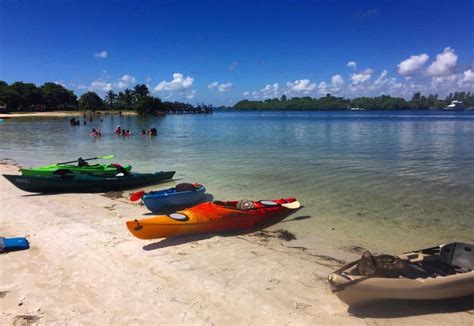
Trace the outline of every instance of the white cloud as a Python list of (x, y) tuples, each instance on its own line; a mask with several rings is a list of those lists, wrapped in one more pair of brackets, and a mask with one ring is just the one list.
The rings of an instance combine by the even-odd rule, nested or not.
[(344, 80), (342, 76), (338, 74), (333, 76), (332, 75), (331, 82), (332, 86), (339, 88), (343, 86), (344, 84)]
[(108, 57), (108, 51), (101, 51), (96, 53), (95, 52), (94, 57), (103, 59)]
[(447, 75), (447, 76), (432, 77), (432, 81), (431, 85), (433, 90), (440, 93), (449, 93), (455, 91), (474, 91), (474, 72), (470, 69), (463, 72), (463, 73)]
[(437, 55), (435, 61), (428, 67), (427, 72), (429, 75), (438, 77), (441, 76), (446, 76), (452, 74), (455, 66), (457, 62), (457, 56), (454, 50), (449, 47), (446, 47), (443, 52)]
[(115, 82), (113, 86), (118, 89), (124, 89), (128, 87), (132, 84), (136, 83), (136, 78), (130, 75), (126, 74), (124, 74), (116, 83)]
[(352, 68), (356, 69), (355, 68), (357, 67), (357, 63), (354, 61), (350, 61), (348, 62), (347, 63), (347, 67)]
[(183, 74), (179, 73), (174, 73), (173, 75), (173, 79), (170, 81), (161, 81), (154, 89), (154, 91), (158, 92), (165, 91), (183, 91), (189, 89), (192, 85), (194, 80), (191, 76), (184, 77)]
[(387, 70), (383, 70), (379, 77), (374, 81), (374, 84), (377, 85), (387, 82), (387, 81), (386, 77), (388, 73)]
[(216, 81), (208, 85), (208, 89), (212, 90), (216, 89), (221, 93), (229, 91), (232, 86), (232, 83), (224, 83), (220, 84), (220, 83)]
[(352, 80), (352, 84), (357, 85), (357, 84), (362, 83), (369, 80), (371, 77), (373, 72), (372, 69), (369, 68), (361, 72), (352, 74), (351, 78)]
[(278, 82), (273, 84), (268, 84), (263, 88), (258, 91), (254, 91), (251, 93), (253, 98), (258, 99), (263, 99), (279, 97), (279, 93), (280, 89)]
[(104, 92), (112, 90), (113, 86), (112, 83), (107, 82), (98, 80), (97, 81), (93, 81), (89, 87), (89, 91), (102, 92)]
[(398, 73), (403, 76), (410, 76), (422, 68), (423, 65), (428, 61), (429, 57), (426, 53), (422, 53), (424, 54), (414, 55), (410, 56), (409, 58), (404, 60), (398, 64)]
[(473, 72), (470, 68), (469, 70), (464, 71), (462, 78), (460, 81), (462, 83), (474, 83), (474, 70)]
[(191, 99), (193, 99), (194, 98), (196, 94), (196, 90), (192, 90), (189, 94), (186, 95), (186, 98)]
[(291, 93), (304, 94), (308, 94), (316, 89), (316, 84), (311, 82), (309, 79), (303, 79), (299, 80), (295, 80), (294, 82), (287, 82), (286, 84), (287, 88), (287, 92)]
[(212, 89), (210, 90), (217, 88), (219, 85), (220, 84), (216, 81), (208, 85), (208, 89)]
[(251, 94), (250, 93), (249, 91), (245, 91), (243, 94), (243, 96), (247, 96)]
[(229, 91), (232, 86), (232, 83), (227, 83), (223, 84), (220, 84), (218, 88), (219, 92), (225, 92)]
[(318, 88), (318, 92), (320, 95), (323, 94), (327, 94), (329, 92), (328, 88), (328, 84), (324, 81), (323, 81), (319, 83), (317, 87)]

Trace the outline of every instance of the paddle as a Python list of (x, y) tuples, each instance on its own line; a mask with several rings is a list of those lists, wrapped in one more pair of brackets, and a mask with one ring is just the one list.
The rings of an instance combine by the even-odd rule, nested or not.
[(281, 206), (289, 209), (297, 209), (301, 207), (300, 203), (297, 201), (295, 201), (291, 203), (285, 203), (281, 204)]
[(141, 199), (145, 193), (145, 191), (137, 191), (139, 192), (132, 193), (130, 196), (130, 200), (133, 202)]
[[(91, 158), (83, 159), (83, 161), (86, 161), (100, 159), (111, 159), (115, 156), (111, 155), (107, 155), (103, 156), (99, 156)], [(61, 165), (65, 164), (74, 163), (78, 161), (77, 159), (75, 160), (66, 162), (58, 163), (57, 164), (57, 165)]]
[(289, 203), (278, 204), (277, 202), (269, 200), (261, 200), (260, 203), (267, 206), (275, 206), (279, 205), (286, 208), (291, 209), (297, 209), (301, 207), (300, 203), (297, 201), (296, 201)]

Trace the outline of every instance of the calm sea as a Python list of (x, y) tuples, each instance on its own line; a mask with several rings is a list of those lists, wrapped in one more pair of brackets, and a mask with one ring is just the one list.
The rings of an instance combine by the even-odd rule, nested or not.
[[(85, 126), (71, 127), (67, 118), (26, 118), (5, 120), (0, 126), (0, 158), (11, 158), (25, 166), (40, 165), (72, 159), (114, 154), (114, 162), (131, 163), (136, 171), (176, 170), (178, 180), (203, 183), (216, 199), (261, 199), (295, 196), (305, 206), (291, 217), (306, 217), (274, 225), (272, 229), (283, 228), (295, 233), (298, 238), (310, 241), (322, 241), (340, 249), (355, 245), (378, 251), (396, 252), (455, 240), (474, 241), (474, 112), (398, 112), (218, 112), (211, 115), (172, 115), (161, 118), (129, 116), (105, 116), (103, 123), (96, 118)], [(135, 134), (128, 138), (116, 137), (112, 131), (116, 125), (129, 129)], [(152, 138), (139, 135), (139, 130), (151, 128), (158, 128), (158, 137)], [(103, 134), (101, 138), (89, 137), (90, 128), (100, 128)]]

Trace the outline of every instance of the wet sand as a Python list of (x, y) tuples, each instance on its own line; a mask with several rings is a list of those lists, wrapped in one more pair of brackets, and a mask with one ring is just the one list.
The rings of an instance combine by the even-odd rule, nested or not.
[[(0, 325), (42, 324), (135, 325), (153, 324), (292, 325), (437, 324), (469, 325), (474, 323), (474, 307), (470, 302), (462, 301), (447, 306), (442, 304), (426, 305), (421, 304), (389, 305), (351, 311), (332, 294), (326, 281), (327, 275), (344, 261), (355, 259), (359, 254), (339, 251), (324, 245), (308, 248), (300, 241), (280, 238), (281, 232), (264, 230), (238, 234), (207, 235), (152, 241), (141, 241), (131, 236), (125, 226), (126, 220), (144, 216), (146, 209), (131, 203), (125, 198), (129, 193), (38, 195), (25, 193), (0, 178), (0, 237), (27, 236), (32, 247), (28, 250), (0, 255)], [(15, 173), (18, 167), (2, 164), (0, 173)], [(299, 216), (297, 212), (285, 219), (297, 221)]]

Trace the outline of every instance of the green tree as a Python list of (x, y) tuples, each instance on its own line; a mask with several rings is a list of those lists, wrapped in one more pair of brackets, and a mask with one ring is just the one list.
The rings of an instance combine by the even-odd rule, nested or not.
[(21, 102), (21, 96), (7, 84), (6, 86), (1, 84), (0, 89), (0, 105), (6, 105), (6, 109), (13, 112), (17, 111), (20, 106)]
[(138, 84), (134, 86), (133, 93), (137, 99), (140, 98), (142, 98), (147, 96), (151, 93), (150, 92), (147, 86), (148, 85), (143, 84)]
[(146, 97), (139, 98), (137, 102), (134, 106), (136, 111), (140, 114), (154, 114), (158, 112), (163, 111), (167, 108), (166, 107), (159, 98), (157, 98), (149, 96), (144, 96)]
[(94, 92), (86, 92), (80, 97), (79, 102), (79, 107), (81, 110), (85, 110), (89, 109), (94, 111), (103, 107), (103, 100)]
[(48, 110), (61, 109), (73, 109), (77, 108), (77, 98), (75, 94), (71, 91), (58, 84), (47, 82), (40, 87), (44, 97), (46, 106)]
[(19, 108), (21, 110), (34, 110), (36, 106), (45, 104), (45, 99), (42, 91), (33, 84), (31, 83), (16, 82), (9, 86), (19, 94), (21, 98)]
[(105, 98), (105, 102), (110, 108), (114, 107), (114, 106), (117, 102), (118, 96), (116, 93), (111, 90), (109, 90), (106, 94)]
[(125, 89), (123, 92), (119, 92), (118, 99), (119, 103), (124, 106), (130, 107), (134, 102), (135, 101), (135, 97), (133, 91), (129, 89)]

